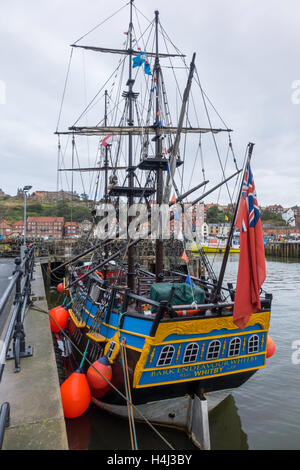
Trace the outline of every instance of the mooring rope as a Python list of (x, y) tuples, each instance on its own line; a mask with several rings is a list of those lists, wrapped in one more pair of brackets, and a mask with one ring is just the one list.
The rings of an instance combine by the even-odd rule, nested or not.
[(132, 412), (130, 387), (128, 369), (127, 359), (126, 354), (125, 340), (123, 337), (121, 345), (121, 356), (125, 387), (127, 399), (128, 416), (131, 440), (132, 450), (138, 450), (137, 440), (136, 435), (134, 420), (134, 417)]

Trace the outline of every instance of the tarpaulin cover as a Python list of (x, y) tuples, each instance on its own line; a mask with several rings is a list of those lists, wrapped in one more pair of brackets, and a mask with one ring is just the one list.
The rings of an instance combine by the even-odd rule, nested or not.
[(163, 282), (159, 283), (152, 283), (150, 290), (150, 299), (159, 302), (163, 300), (168, 300), (172, 286), (176, 287), (175, 288), (171, 303), (173, 305), (189, 305), (195, 302), (198, 304), (203, 304), (205, 299), (205, 294), (204, 290), (197, 286), (193, 287), (185, 282), (181, 283), (174, 283)]

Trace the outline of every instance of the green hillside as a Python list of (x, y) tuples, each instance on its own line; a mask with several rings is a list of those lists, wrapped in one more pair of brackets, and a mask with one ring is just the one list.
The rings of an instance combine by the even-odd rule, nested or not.
[[(42, 203), (27, 200), (27, 217), (32, 216), (51, 216), (64, 217), (65, 221), (72, 221), (80, 222), (86, 219), (91, 219), (91, 210), (85, 202), (73, 202), (72, 205), (70, 201), (61, 201), (52, 204), (48, 203)], [(22, 220), (24, 216), (24, 205), (23, 200), (15, 199), (10, 198), (10, 199), (4, 199), (0, 200), (0, 218), (3, 218), (9, 222), (12, 223), (18, 220)]]

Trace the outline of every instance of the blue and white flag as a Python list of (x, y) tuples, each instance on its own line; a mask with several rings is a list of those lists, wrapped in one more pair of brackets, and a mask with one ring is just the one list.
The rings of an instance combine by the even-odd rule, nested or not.
[(193, 289), (194, 287), (194, 286), (193, 282), (192, 282), (189, 274), (187, 274), (185, 282), (186, 283), (192, 287)]

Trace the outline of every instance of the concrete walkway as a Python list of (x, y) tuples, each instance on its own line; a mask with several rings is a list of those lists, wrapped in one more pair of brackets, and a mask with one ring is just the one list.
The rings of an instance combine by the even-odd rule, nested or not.
[[(61, 401), (59, 383), (48, 315), (30, 308), (26, 315), (24, 326), (26, 337), (26, 346), (33, 345), (33, 356), (21, 359), (21, 369), (20, 373), (14, 373), (14, 360), (7, 361), (0, 386), (0, 405), (6, 401), (10, 403), (10, 426), (6, 428), (3, 446), (3, 450), (68, 450), (68, 444), (66, 430)], [(34, 296), (34, 306), (43, 310), (48, 310), (41, 267), (38, 263), (35, 268), (34, 277), (32, 284), (32, 292)]]

